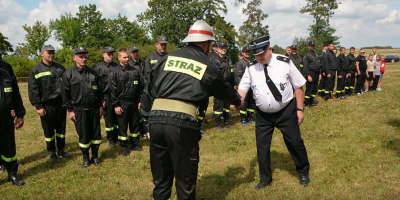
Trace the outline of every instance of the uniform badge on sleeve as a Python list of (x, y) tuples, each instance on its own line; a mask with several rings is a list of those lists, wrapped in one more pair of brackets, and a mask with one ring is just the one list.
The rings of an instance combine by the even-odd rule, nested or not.
[(285, 87), (281, 82), (280, 84), (280, 88), (283, 92), (285, 88)]

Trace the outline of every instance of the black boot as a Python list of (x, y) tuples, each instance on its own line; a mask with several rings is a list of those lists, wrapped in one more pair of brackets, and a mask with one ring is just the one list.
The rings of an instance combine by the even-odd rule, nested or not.
[(131, 146), (131, 150), (134, 151), (141, 151), (143, 150), (141, 146), (138, 145), (139, 141), (140, 141), (140, 137), (138, 136), (133, 136), (135, 137), (131, 137), (129, 138)]
[(95, 164), (93, 165), (100, 166), (101, 164), (101, 163), (99, 159), (98, 158), (99, 145), (95, 144), (97, 145), (92, 145), (91, 149), (92, 151), (92, 155), (91, 162)]
[(56, 152), (54, 151), (49, 151), (50, 157), (49, 158), (51, 162), (55, 162), (58, 158)]
[(123, 156), (127, 156), (131, 153), (130, 152), (127, 146), (123, 146), (122, 149), (122, 154)]
[(82, 151), (83, 157), (83, 162), (81, 167), (84, 168), (88, 167), (90, 164), (89, 156), (89, 152), (88, 150), (86, 151)]
[(62, 149), (59, 149), (57, 153), (58, 156), (63, 158), (67, 158), (71, 156)]
[(11, 170), (9, 171), (8, 172), (8, 181), (11, 182), (12, 182), (12, 184), (19, 186), (21, 186), (25, 184), (25, 182), (20, 179), (17, 174), (17, 170)]
[(316, 107), (318, 106), (318, 103), (316, 103), (315, 98), (316, 97), (312, 97), (311, 100), (311, 106)]

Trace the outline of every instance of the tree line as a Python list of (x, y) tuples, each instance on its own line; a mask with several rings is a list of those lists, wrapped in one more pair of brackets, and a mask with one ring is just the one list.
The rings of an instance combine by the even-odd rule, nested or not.
[[(179, 0), (149, 0), (147, 10), (139, 14), (136, 21), (129, 21), (127, 17), (120, 14), (116, 19), (106, 19), (94, 4), (82, 5), (77, 13), (65, 13), (55, 19), (51, 19), (49, 25), (47, 26), (38, 21), (33, 26), (22, 25), (26, 33), (24, 43), (20, 43), (14, 50), (7, 37), (0, 33), (0, 57), (12, 65), (17, 76), (24, 77), (28, 75), (30, 69), (41, 60), (40, 55), (40, 50), (52, 35), (61, 44), (61, 48), (57, 49), (55, 60), (68, 68), (74, 65), (72, 58), (72, 49), (78, 46), (86, 46), (89, 52), (89, 59), (88, 66), (93, 67), (102, 61), (102, 47), (111, 46), (116, 49), (135, 45), (139, 46), (141, 59), (145, 60), (149, 54), (155, 51), (154, 43), (157, 36), (162, 35), (166, 36), (169, 43), (167, 53), (186, 45), (180, 41), (185, 38), (190, 27), (195, 20), (203, 20), (213, 27), (216, 40), (227, 43), (228, 47), (227, 56), (231, 58), (233, 63), (237, 63), (239, 50), (250, 41), (261, 36), (269, 34), (268, 30), (269, 26), (263, 23), (269, 15), (261, 10), (262, 0), (229, 0), (237, 5), (246, 4), (241, 12), (247, 17), (237, 32), (233, 25), (222, 16), (227, 14), (226, 0), (189, 0), (184, 3)], [(307, 49), (308, 40), (314, 40), (318, 46), (329, 41), (338, 41), (339, 37), (333, 35), (336, 30), (329, 26), (329, 20), (334, 14), (333, 10), (337, 9), (339, 3), (334, 0), (307, 0), (307, 5), (298, 11), (303, 14), (311, 14), (314, 18), (314, 23), (309, 27), (310, 33), (309, 37), (301, 38), (296, 37), (293, 41), (299, 48), (299, 54), (303, 54)], [(284, 48), (274, 45), (275, 53), (284, 54)]]

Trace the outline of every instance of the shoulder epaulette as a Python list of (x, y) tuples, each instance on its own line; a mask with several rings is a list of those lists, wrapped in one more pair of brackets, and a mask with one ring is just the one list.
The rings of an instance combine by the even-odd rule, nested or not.
[(290, 58), (283, 56), (277, 56), (277, 60), (278, 60), (288, 63), (290, 62)]
[(257, 64), (258, 63), (256, 59), (255, 59), (251, 62), (250, 66), (253, 65)]

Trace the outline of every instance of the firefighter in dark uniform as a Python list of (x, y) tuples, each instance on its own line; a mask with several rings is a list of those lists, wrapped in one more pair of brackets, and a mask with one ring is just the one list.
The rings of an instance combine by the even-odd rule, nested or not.
[(15, 131), (22, 127), (24, 123), (24, 119), (23, 118), (26, 113), (19, 90), (18, 84), (12, 68), (10, 64), (1, 60), (0, 61), (0, 154), (1, 160), (0, 165), (4, 165), (8, 173), (8, 181), (10, 181), (15, 185), (20, 186), (25, 184), (17, 175), (18, 168), (18, 164), (16, 156)]
[(289, 57), (292, 61), (293, 63), (300, 72), (304, 77), (303, 66), (303, 62), (301, 56), (300, 57), (297, 53), (297, 45), (291, 45), (291, 55), (290, 53)]
[[(252, 88), (257, 106), (256, 109), (256, 136), (257, 154), (259, 166), (260, 182), (255, 188), (260, 189), (268, 185), (272, 182), (272, 178), (270, 152), (270, 148), (273, 132), (276, 127), (282, 132), (285, 143), (295, 163), (297, 172), (298, 172), (301, 185), (307, 185), (310, 180), (308, 175), (310, 166), (305, 145), (300, 133), (300, 125), (304, 119), (303, 96), (303, 91), (302, 87), (306, 81), (290, 59), (284, 56), (273, 54), (268, 35), (250, 42), (256, 61), (245, 72), (239, 86), (238, 91), (242, 98), (246, 95), (247, 91)], [(293, 93), (297, 95), (293, 99)]]
[[(78, 47), (73, 50), (73, 58), (76, 63), (74, 66), (65, 71), (62, 78), (61, 93), (64, 107), (67, 108), (69, 117), (74, 123), (79, 139), (79, 145), (83, 155), (83, 159), (82, 168), (87, 168), (92, 162), (96, 165), (102, 165), (98, 157), (98, 153), (101, 142), (100, 119), (103, 113), (103, 91), (101, 87), (102, 86), (100, 78), (95, 70), (86, 65), (88, 56), (88, 52), (85, 47)], [(92, 152), (92, 157), (89, 161), (89, 152), (90, 148)]]
[(111, 103), (111, 94), (110, 87), (108, 82), (109, 76), (111, 72), (118, 64), (113, 61), (115, 51), (111, 46), (107, 46), (103, 48), (102, 55), (104, 59), (103, 63), (98, 64), (95, 69), (100, 78), (102, 86), (104, 98), (104, 112), (103, 114), (105, 122), (105, 128), (107, 136), (108, 143), (110, 147), (115, 147), (118, 140), (118, 135), (119, 131), (118, 128), (117, 117), (114, 111), (113, 107)]
[[(50, 45), (44, 45), (41, 50), (42, 61), (33, 67), (29, 73), (28, 86), (29, 99), (32, 105), (35, 106), (37, 113), (39, 114), (47, 146), (47, 150), (50, 154), (50, 160), (53, 162), (57, 160), (57, 155), (64, 158), (70, 157), (64, 150), (65, 144), (66, 116), (66, 109), (62, 107), (61, 90), (60, 91), (61, 86), (62, 76), (65, 70), (64, 66), (53, 61), (55, 53), (55, 48)], [(57, 142), (57, 148), (58, 150), (56, 154), (56, 140)]]
[(346, 56), (348, 67), (348, 76), (346, 77), (345, 88), (345, 95), (348, 96), (352, 96), (353, 94), (354, 87), (355, 83), (356, 71), (356, 63), (355, 59), (356, 59), (354, 55), (355, 49), (356, 48), (352, 47), (350, 49), (350, 53)]
[(156, 200), (165, 200), (170, 198), (173, 181), (175, 176), (175, 184), (178, 199), (195, 199), (195, 195), (199, 158), (199, 142), (201, 135), (196, 110), (199, 104), (210, 96), (214, 96), (230, 104), (240, 105), (241, 100), (238, 94), (224, 78), (217, 66), (207, 56), (210, 50), (212, 41), (214, 40), (212, 28), (205, 22), (201, 20), (194, 23), (183, 42), (188, 42), (188, 45), (176, 51), (170, 53), (156, 64), (150, 74), (150, 81), (143, 90), (141, 113), (148, 118), (150, 126), (150, 155), (151, 169), (155, 186), (152, 197)]
[[(231, 61), (229, 57), (226, 56), (226, 51), (227, 45), (223, 42), (219, 42), (218, 45), (219, 56), (217, 57), (210, 57), (210, 60), (216, 64), (219, 68), (224, 78), (230, 85), (233, 88), (235, 84), (234, 81), (234, 77), (232, 74), (233, 70), (233, 66)], [(229, 128), (233, 128), (233, 127), (230, 123), (230, 104), (227, 103), (219, 99), (214, 96), (214, 103), (213, 107), (214, 113), (214, 117), (216, 124), (216, 130), (220, 131), (224, 131), (223, 127), (221, 123), (221, 117), (223, 117), (224, 123), (224, 127)]]
[[(118, 137), (119, 142), (122, 147), (122, 155), (127, 156), (129, 155), (128, 144), (131, 143), (131, 150), (142, 151), (142, 148), (138, 145), (140, 138), (139, 128), (140, 122), (140, 116), (138, 108), (140, 107), (140, 95), (142, 90), (141, 83), (142, 82), (140, 72), (139, 70), (129, 64), (129, 56), (127, 48), (121, 48), (118, 52), (119, 65), (112, 71), (109, 78), (111, 93), (112, 105), (118, 117), (119, 134)], [(129, 126), (129, 136), (127, 133)]]
[(321, 68), (320, 69), (320, 64), (318, 56), (319, 55), (315, 53), (315, 43), (311, 40), (308, 45), (308, 48), (310, 50), (306, 52), (303, 59), (305, 77), (307, 81), (306, 84), (305, 98), (305, 102), (304, 103), (307, 108), (311, 108), (313, 106), (317, 106), (319, 105), (315, 102), (315, 98), (317, 93), (318, 88), (318, 84)]
[(344, 99), (345, 97), (345, 81), (347, 76), (348, 78), (348, 67), (347, 60), (345, 55), (346, 51), (346, 49), (345, 47), (341, 47), (340, 49), (340, 53), (337, 57), (338, 70), (337, 74), (338, 74), (337, 82), (336, 95), (337, 99)]
[[(141, 83), (142, 88), (144, 86), (143, 82), (145, 63), (139, 56), (140, 51), (136, 45), (132, 45), (129, 49), (129, 53), (131, 57), (131, 60), (129, 60), (129, 65), (134, 67), (135, 68), (140, 72), (142, 84)], [(144, 130), (145, 126), (144, 128), (143, 118), (140, 118), (139, 131), (142, 136), (146, 137), (147, 135), (145, 131)], [(143, 88), (142, 89), (143, 91)]]
[(331, 94), (335, 85), (335, 79), (336, 73), (338, 70), (338, 66), (336, 62), (336, 56), (334, 52), (333, 53), (333, 49), (335, 49), (335, 45), (332, 41), (332, 44), (331, 42), (327, 51), (324, 55), (323, 59), (324, 63), (325, 74), (326, 78), (325, 87), (325, 96), (327, 101), (333, 101)]
[(318, 89), (318, 96), (325, 97), (325, 90), (326, 74), (325, 75), (326, 70), (324, 66), (324, 62), (323, 58), (329, 46), (328, 44), (324, 44), (323, 48), (319, 54), (319, 58), (321, 69), (320, 77), (321, 77), (319, 82)]
[[(246, 96), (244, 100), (244, 105), (240, 110), (241, 123), (243, 126), (247, 126), (247, 123), (254, 123), (253, 118), (255, 104), (252, 91), (250, 90)], [(245, 71), (251, 63), (250, 58), (250, 51), (249, 47), (245, 46), (246, 47), (243, 47), (241, 52), (243, 56), (243, 60), (242, 58), (235, 66), (235, 71), (234, 69), (235, 75), (235, 80), (237, 85), (239, 85)]]
[[(167, 54), (166, 50), (168, 42), (167, 43), (167, 38), (164, 36), (159, 36), (156, 38), (156, 42), (155, 45), (157, 49), (156, 52), (153, 53), (149, 55), (145, 62), (144, 76), (143, 77), (144, 84), (148, 81), (148, 77), (151, 70), (158, 60)], [(147, 123), (146, 119), (143, 119), (143, 131), (147, 133), (147, 137), (149, 137), (148, 123)]]

